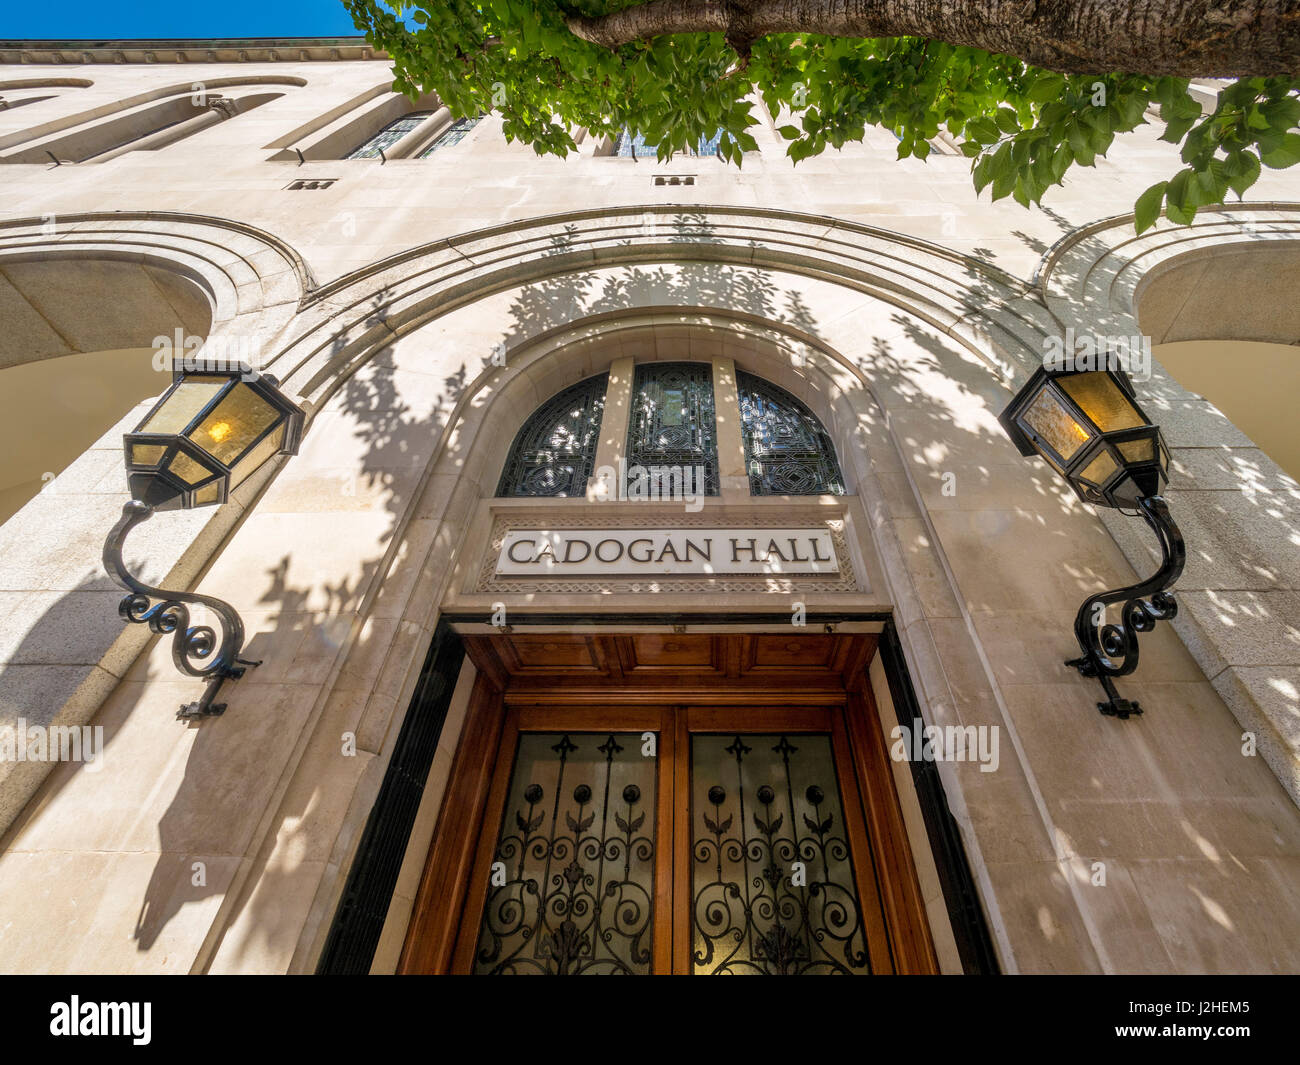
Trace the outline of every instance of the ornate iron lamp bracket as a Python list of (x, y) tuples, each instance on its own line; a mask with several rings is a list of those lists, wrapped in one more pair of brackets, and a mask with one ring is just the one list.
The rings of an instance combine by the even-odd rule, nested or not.
[[(103, 549), (103, 560), (106, 570), (127, 593), (119, 604), (119, 614), (126, 622), (147, 624), (155, 634), (173, 636), (172, 655), (175, 666), (186, 675), (207, 679), (207, 687), (201, 699), (181, 706), (177, 716), (182, 719), (221, 715), (227, 704), (213, 702), (225, 680), (241, 678), (247, 669), (261, 663), (237, 657), (244, 643), (244, 628), (241, 619), (230, 605), (216, 598), (188, 592), (174, 592), (145, 585), (127, 571), (122, 556), (123, 543), (130, 531), (153, 515), (153, 508), (134, 499), (124, 505), (121, 517), (109, 534)], [(221, 630), (220, 640), (212, 626), (190, 625), (188, 604), (201, 605), (217, 616)]]
[[(1186, 551), (1181, 534), (1161, 495), (1142, 497), (1138, 502), (1142, 516), (1157, 536), (1162, 550), (1162, 565), (1150, 578), (1132, 586), (1096, 594), (1084, 601), (1075, 617), (1075, 633), (1084, 656), (1065, 662), (1086, 677), (1097, 677), (1106, 692), (1107, 702), (1096, 704), (1102, 714), (1125, 718), (1142, 712), (1140, 705), (1119, 695), (1111, 678), (1130, 674), (1137, 668), (1139, 657), (1138, 634), (1153, 630), (1157, 621), (1173, 619), (1177, 612), (1177, 603), (1168, 588), (1178, 579), (1184, 567)], [(1105, 607), (1122, 602), (1120, 625), (1106, 623)]]

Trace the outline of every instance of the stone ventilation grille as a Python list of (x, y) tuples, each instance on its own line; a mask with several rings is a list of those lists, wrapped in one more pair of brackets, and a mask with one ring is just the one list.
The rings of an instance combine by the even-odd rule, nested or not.
[[(794, 574), (777, 576), (721, 575), (712, 578), (688, 577), (604, 579), (591, 577), (562, 580), (542, 578), (497, 577), (496, 566), (505, 537), (512, 529), (534, 527), (531, 519), (513, 515), (508, 519), (500, 516), (495, 520), (488, 550), (485, 555), (473, 591), (481, 593), (514, 594), (542, 593), (563, 594), (609, 594), (642, 592), (689, 593), (716, 591), (734, 594), (759, 592), (770, 593), (808, 592), (841, 593), (870, 591), (856, 580), (843, 520), (825, 520), (824, 524), (831, 536), (839, 566), (839, 574)], [(727, 522), (707, 513), (674, 518), (674, 524), (683, 528), (717, 528)], [(589, 517), (567, 517), (551, 514), (545, 517), (544, 524), (550, 528), (587, 528), (600, 524)], [(616, 521), (619, 528), (660, 528), (664, 523), (662, 517), (631, 520), (623, 516)], [(789, 520), (768, 518), (772, 527), (804, 525), (810, 528), (822, 525), (822, 521), (800, 521), (792, 515)]]
[(324, 179), (301, 179), (291, 182), (285, 189), (289, 191), (298, 191), (324, 189), (328, 188), (335, 183), (338, 179), (332, 178)]

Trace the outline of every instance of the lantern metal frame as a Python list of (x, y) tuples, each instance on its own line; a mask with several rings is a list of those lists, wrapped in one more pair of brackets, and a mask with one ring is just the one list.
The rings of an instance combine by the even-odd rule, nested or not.
[[(151, 408), (134, 431), (123, 435), (123, 443), (128, 479), (133, 497), (152, 506), (155, 510), (188, 509), (198, 506), (223, 503), (228, 500), (233, 469), (189, 438), (205, 419), (238, 385), (245, 385), (285, 417), (273, 422), (246, 446), (240, 457), (249, 453), (284, 424), (284, 439), (277, 453), (296, 454), (301, 441), (304, 412), (280, 391), (277, 377), (242, 368), (235, 370), (199, 370), (191, 374), (177, 370), (171, 385)], [(182, 429), (171, 433), (148, 432), (145, 428), (153, 417), (184, 384), (196, 377), (227, 377), (228, 381), (205, 403)], [(184, 481), (170, 471), (169, 466), (178, 450), (210, 472), (207, 477), (197, 482)], [(159, 446), (162, 450), (157, 460), (149, 463), (135, 462), (136, 448)], [(215, 499), (199, 499), (199, 493), (216, 483), (217, 493)]]
[[(127, 623), (146, 624), (154, 634), (173, 636), (172, 655), (176, 668), (188, 676), (206, 679), (207, 686), (200, 700), (182, 705), (177, 716), (183, 719), (216, 716), (224, 712), (227, 704), (215, 700), (224, 682), (238, 678), (261, 662), (240, 657), (245, 637), (243, 622), (229, 602), (188, 591), (174, 591), (146, 584), (129, 572), (122, 557), (126, 535), (159, 510), (183, 509), (227, 502), (236, 462), (227, 466), (188, 437), (237, 385), (246, 384), (281, 415), (240, 452), (240, 460), (252, 453), (269, 435), (285, 427), (279, 448), (256, 467), (279, 455), (296, 454), (301, 441), (305, 412), (279, 391), (277, 378), (241, 367), (229, 370), (198, 369), (193, 376), (230, 378), (183, 428), (175, 433), (149, 433), (142, 429), (191, 375), (178, 371), (167, 391), (154, 404), (135, 431), (123, 435), (128, 480), (133, 497), (105, 541), (102, 556), (104, 567), (113, 580), (127, 592), (118, 605), (119, 614)], [(197, 484), (186, 483), (167, 469), (178, 450), (211, 472)], [(162, 449), (157, 462), (146, 464), (132, 461), (137, 445), (159, 445)], [(190, 625), (190, 606), (201, 606), (216, 616), (219, 630), (210, 625)], [(197, 491), (215, 484), (218, 490), (211, 499), (197, 499)]]
[[(1119, 370), (1055, 370), (1039, 367), (999, 417), (1004, 429), (1023, 456), (1041, 455), (1068, 483), (1083, 502), (1140, 514), (1155, 534), (1162, 554), (1161, 565), (1150, 577), (1133, 585), (1094, 594), (1085, 600), (1076, 614), (1074, 632), (1082, 654), (1064, 664), (1101, 683), (1107, 698), (1096, 705), (1102, 714), (1124, 719), (1143, 712), (1138, 702), (1120, 697), (1112, 678), (1133, 674), (1139, 662), (1138, 635), (1153, 630), (1157, 621), (1173, 619), (1179, 607), (1169, 589), (1183, 572), (1186, 556), (1185, 543), (1161, 493), (1167, 483), (1169, 454), (1160, 429), (1145, 415), (1127, 374)], [(1057, 380), (1081, 373), (1107, 373), (1144, 424), (1108, 431), (1096, 423)], [(1068, 459), (1060, 454), (1043, 435), (1024, 422), (1023, 415), (1046, 388), (1089, 436)], [(1101, 454), (1109, 454), (1115, 466), (1100, 482), (1081, 476)], [(1134, 460), (1124, 454), (1123, 445), (1139, 440), (1150, 440), (1150, 457)], [(1107, 623), (1107, 608), (1121, 603), (1119, 624)]]

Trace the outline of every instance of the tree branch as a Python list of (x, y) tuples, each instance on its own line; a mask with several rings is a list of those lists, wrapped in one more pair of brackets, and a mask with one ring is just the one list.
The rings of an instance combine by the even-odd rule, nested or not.
[(609, 48), (670, 34), (721, 33), (740, 53), (750, 42), (771, 34), (805, 33), (852, 38), (922, 37), (1017, 57), (1035, 66), (1064, 73), (1122, 72), (1189, 77), (1296, 76), (1300, 73), (1300, 0), (977, 0), (650, 0), (604, 16), (568, 18), (569, 29), (581, 39)]

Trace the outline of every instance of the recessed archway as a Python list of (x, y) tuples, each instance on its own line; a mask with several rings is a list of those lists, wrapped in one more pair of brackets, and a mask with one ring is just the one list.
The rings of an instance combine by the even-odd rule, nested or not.
[(202, 286), (179, 273), (143, 263), (112, 260), (54, 258), (11, 261), (0, 264), (0, 525), (6, 521), (143, 400), (160, 393), (170, 381), (170, 360), (156, 360), (155, 337), (207, 336), (212, 322), (212, 302)]

